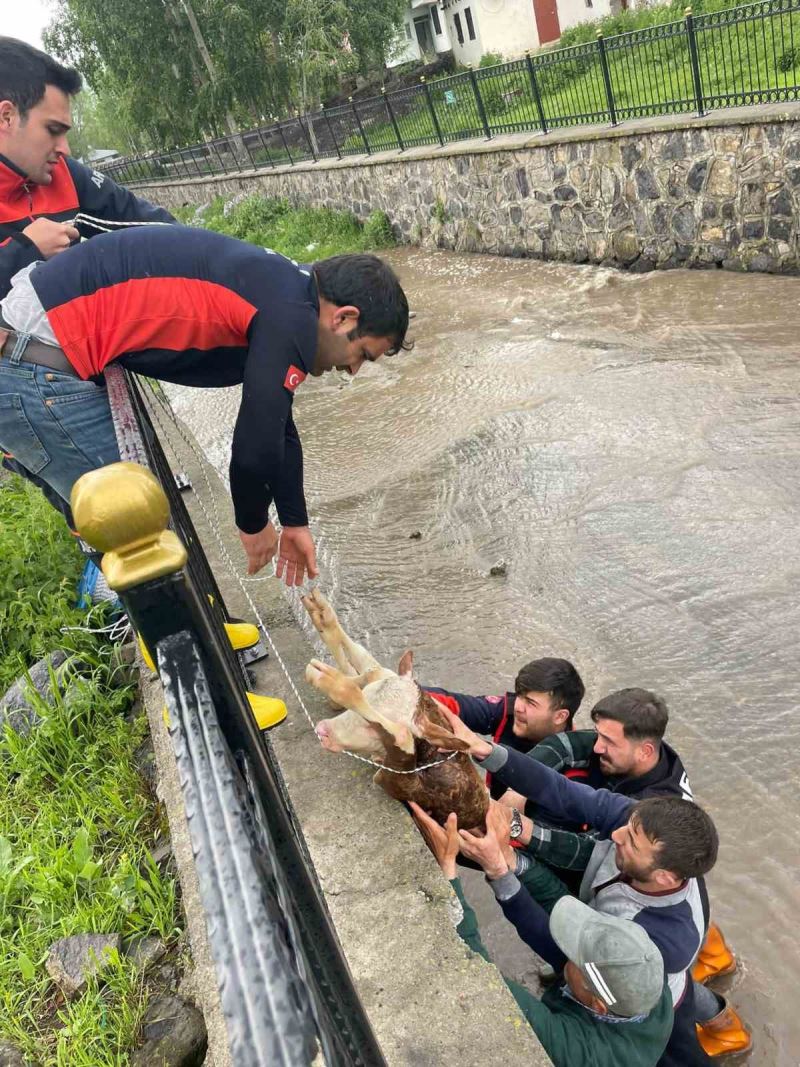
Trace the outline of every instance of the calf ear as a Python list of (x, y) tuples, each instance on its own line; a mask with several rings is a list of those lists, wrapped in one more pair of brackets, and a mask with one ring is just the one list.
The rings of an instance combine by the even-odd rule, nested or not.
[(401, 657), (398, 664), (397, 674), (401, 677), (406, 677), (413, 680), (413, 659), (414, 655), (412, 650), (407, 650)]

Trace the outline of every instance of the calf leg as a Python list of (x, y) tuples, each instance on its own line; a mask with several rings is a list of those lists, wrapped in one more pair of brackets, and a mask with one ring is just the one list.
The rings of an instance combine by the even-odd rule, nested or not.
[(348, 677), (335, 668), (314, 658), (306, 668), (306, 679), (337, 703), (362, 715), (364, 719), (373, 724), (389, 736), (390, 743), (396, 746), (406, 753), (411, 754), (415, 752), (414, 738), (407, 727), (390, 720), (371, 706), (354, 677)]
[(380, 665), (362, 646), (351, 639), (343, 629), (334, 610), (318, 589), (314, 589), (311, 594), (302, 600), (312, 622), (339, 668), (346, 675), (360, 675), (375, 669), (380, 669)]

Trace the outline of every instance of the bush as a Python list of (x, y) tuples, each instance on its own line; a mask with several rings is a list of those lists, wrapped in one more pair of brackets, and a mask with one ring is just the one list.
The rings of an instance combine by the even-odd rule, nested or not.
[(390, 247), (396, 243), (390, 220), (384, 211), (373, 211), (364, 224), (364, 237), (372, 247), (377, 248)]
[(479, 67), (483, 68), (495, 66), (504, 63), (505, 61), (504, 57), (499, 53), (487, 52), (480, 57)]

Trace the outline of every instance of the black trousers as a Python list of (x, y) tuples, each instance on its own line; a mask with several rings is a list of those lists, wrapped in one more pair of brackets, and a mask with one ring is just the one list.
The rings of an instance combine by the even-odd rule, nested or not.
[(693, 983), (688, 979), (686, 992), (674, 1013), (673, 1029), (665, 1050), (656, 1067), (711, 1067), (712, 1061), (703, 1050), (697, 1037), (695, 1017), (696, 1010)]

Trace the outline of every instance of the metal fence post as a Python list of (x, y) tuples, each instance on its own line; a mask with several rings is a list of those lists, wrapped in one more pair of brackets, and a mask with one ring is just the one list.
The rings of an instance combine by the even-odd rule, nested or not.
[(486, 139), (491, 139), (491, 131), (479, 87), (475, 71), (470, 65), (469, 72), (469, 76), (475, 98), (478, 113), (483, 126)]
[(290, 165), (294, 166), (294, 162), (281, 124), (277, 122), (277, 128), (279, 132), (286, 152), (289, 160)]
[(326, 122), (329, 133), (338, 159), (341, 159), (341, 153), (327, 112), (324, 105), (322, 105), (321, 110)]
[(297, 119), (305, 138), (312, 156), (313, 161), (317, 162), (317, 156), (313, 144), (310, 133), (303, 121), (303, 116), (297, 111)]
[(685, 21), (688, 40), (697, 111), (699, 116), (704, 116), (703, 101), (703, 95), (695, 29), (691, 6), (685, 9)]
[(267, 161), (272, 169), (275, 165), (271, 157), (267, 143), (264, 138), (262, 129), (258, 129), (258, 134), (260, 142), (266, 154)]
[(597, 41), (607, 100), (611, 124), (616, 126), (617, 120), (609, 69), (608, 64), (603, 35), (601, 31), (597, 31)]
[(394, 133), (398, 143), (399, 151), (403, 151), (404, 147), (398, 124), (384, 85), (381, 90), (381, 91), (389, 118), (393, 127)]
[(354, 101), (353, 97), (349, 96), (349, 101), (358, 126), (359, 131), (367, 154), (371, 154), (369, 143)]
[(547, 125), (534, 67), (529, 50), (525, 52), (525, 58), (532, 94), (538, 113), (542, 134), (547, 133)]
[(441, 129), (435, 110), (429, 86), (426, 81), (424, 74), (420, 79), (426, 98), (434, 129), (441, 146), (445, 145)]

